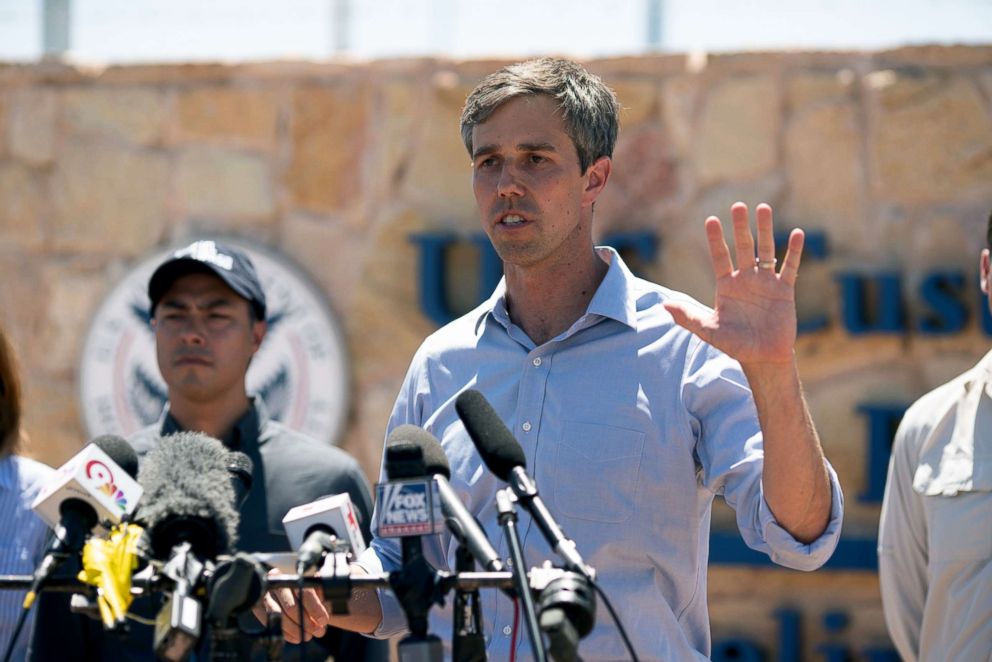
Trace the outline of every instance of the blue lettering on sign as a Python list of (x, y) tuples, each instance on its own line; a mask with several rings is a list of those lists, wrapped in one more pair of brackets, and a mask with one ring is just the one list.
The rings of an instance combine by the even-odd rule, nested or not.
[(906, 327), (902, 291), (902, 281), (900, 275), (895, 273), (885, 273), (873, 275), (867, 275), (852, 273), (841, 273), (836, 277), (841, 289), (842, 319), (844, 327), (851, 335), (860, 335), (868, 333), (893, 334), (903, 333)]
[(866, 416), (868, 426), (867, 445), (866, 477), (867, 483), (864, 490), (858, 495), (858, 502), (869, 504), (877, 504), (882, 502), (887, 474), (887, 469), (893, 441), (897, 427), (907, 407), (903, 403), (891, 404), (863, 403), (857, 407), (857, 412)]
[(964, 330), (968, 319), (968, 309), (964, 302), (964, 292), (965, 278), (962, 273), (938, 271), (926, 276), (920, 285), (920, 299), (929, 306), (929, 312), (920, 320), (919, 329), (926, 334), (944, 335), (958, 333)]

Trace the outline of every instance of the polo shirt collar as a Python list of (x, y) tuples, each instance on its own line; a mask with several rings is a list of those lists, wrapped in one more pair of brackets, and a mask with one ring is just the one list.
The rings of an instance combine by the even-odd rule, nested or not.
[[(259, 430), (269, 421), (269, 415), (263, 400), (257, 396), (252, 396), (248, 411), (236, 421), (230, 432), (220, 440), (229, 450), (239, 450), (244, 446), (255, 445), (259, 443)], [(167, 402), (159, 426), (161, 437), (186, 431), (172, 415)]]

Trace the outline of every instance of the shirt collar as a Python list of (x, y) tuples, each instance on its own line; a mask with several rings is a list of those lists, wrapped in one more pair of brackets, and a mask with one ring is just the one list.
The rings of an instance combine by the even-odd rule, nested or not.
[[(248, 411), (236, 421), (231, 430), (220, 440), (228, 449), (239, 450), (243, 446), (259, 443), (259, 432), (269, 419), (269, 414), (262, 398), (253, 395)], [(166, 436), (185, 431), (179, 422), (172, 416), (167, 403), (163, 413), (159, 427), (161, 436)]]
[[(609, 269), (597, 289), (581, 321), (592, 315), (617, 321), (631, 328), (636, 328), (636, 297), (634, 293), (636, 277), (631, 273), (616, 250), (607, 246), (597, 246), (596, 251), (598, 256), (609, 264)], [(477, 328), (489, 315), (508, 330), (512, 324), (506, 305), (506, 286), (504, 277), (500, 281), (491, 296), (479, 309)]]

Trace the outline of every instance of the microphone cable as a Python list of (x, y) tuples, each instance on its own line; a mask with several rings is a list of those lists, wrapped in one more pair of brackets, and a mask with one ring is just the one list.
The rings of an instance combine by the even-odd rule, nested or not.
[(599, 585), (597, 581), (590, 582), (594, 589), (599, 595), (605, 604), (610, 614), (618, 629), (624, 643), (631, 657), (631, 662), (640, 662), (638, 658), (626, 631), (623, 625), (606, 594)]
[(33, 596), (30, 592), (25, 598), (24, 604), (21, 609), (11, 638), (6, 648), (3, 658), (3, 662), (10, 662), (15, 645), (24, 626), (31, 607), (31, 602), (33, 602)]
[(513, 620), (512, 633), (510, 645), (510, 653), (509, 662), (515, 662), (515, 657), (519, 624), (520, 608), (519, 598), (513, 598), (513, 605), (514, 609), (513, 616)]

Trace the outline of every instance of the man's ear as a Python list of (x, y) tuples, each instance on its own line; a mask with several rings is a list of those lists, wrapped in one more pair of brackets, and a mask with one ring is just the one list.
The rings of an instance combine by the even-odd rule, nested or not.
[(589, 166), (584, 176), (586, 182), (586, 186), (583, 192), (583, 206), (593, 204), (605, 188), (611, 173), (612, 167), (612, 160), (606, 156), (602, 156)]
[(253, 341), (254, 351), (257, 352), (267, 332), (267, 322), (263, 321), (257, 321), (253, 323), (252, 328)]
[(981, 291), (988, 296), (990, 292), (990, 285), (989, 281), (992, 274), (990, 274), (990, 270), (992, 270), (992, 264), (990, 264), (990, 250), (986, 248), (982, 250), (980, 261), (980, 283)]

